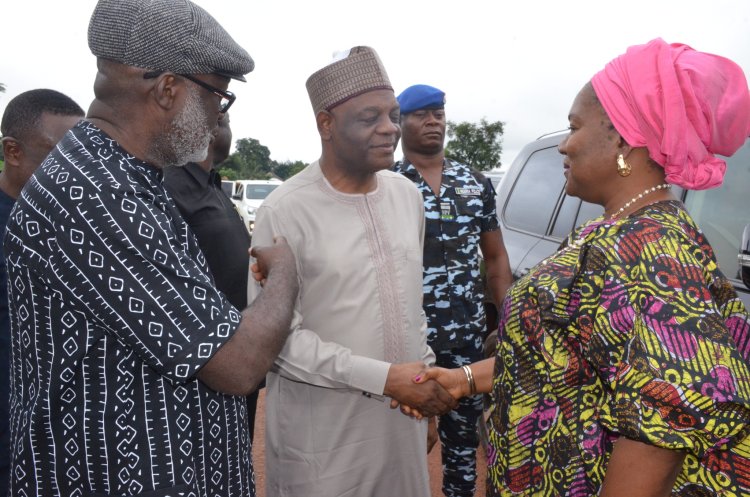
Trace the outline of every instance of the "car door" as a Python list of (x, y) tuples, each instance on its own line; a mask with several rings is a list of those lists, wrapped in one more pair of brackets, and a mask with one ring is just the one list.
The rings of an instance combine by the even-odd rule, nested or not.
[(565, 179), (563, 172), (562, 157), (557, 150), (557, 145), (564, 135), (554, 135), (534, 142), (526, 146), (512, 164), (500, 185), (498, 193), (498, 208), (506, 249), (508, 253), (512, 271), (515, 278), (522, 276), (532, 267), (555, 251), (563, 240), (574, 227), (601, 214), (604, 210), (599, 206), (585, 203), (564, 193)]
[(750, 309), (750, 291), (741, 281), (738, 257), (743, 230), (750, 222), (750, 140), (748, 140), (741, 149), (731, 157), (726, 159), (727, 166), (723, 184), (718, 188), (696, 191), (685, 191), (683, 200), (690, 214), (706, 236), (712, 247), (722, 272), (731, 280), (746, 306)]
[[(562, 159), (557, 150), (557, 145), (566, 134), (556, 134), (533, 142), (524, 148), (511, 166), (498, 191), (498, 208), (504, 240), (514, 276), (518, 278), (539, 262), (554, 252), (565, 237), (577, 226), (602, 214), (603, 208), (566, 195), (563, 190), (565, 181), (562, 171)], [(682, 199), (691, 215), (707, 237), (715, 252), (720, 268), (732, 282), (746, 306), (750, 307), (750, 290), (741, 282), (738, 256), (743, 229), (750, 224), (750, 210), (748, 206), (750, 194), (750, 138), (740, 150), (727, 160), (727, 169), (724, 181), (720, 187), (708, 190), (696, 191), (673, 188), (674, 195)]]

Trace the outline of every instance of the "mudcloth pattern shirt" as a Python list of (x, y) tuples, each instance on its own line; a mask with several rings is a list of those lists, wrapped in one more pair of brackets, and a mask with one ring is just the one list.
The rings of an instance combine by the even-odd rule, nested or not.
[(480, 273), (479, 241), (482, 233), (500, 229), (496, 213), (496, 196), (490, 180), (468, 166), (446, 158), (444, 163), (440, 191), (437, 195), (409, 161), (397, 162), (393, 170), (411, 179), (423, 195), (426, 221), (425, 227), (424, 248), (423, 304), (428, 324), (427, 333), (429, 345), (436, 350), (458, 349), (482, 339), (485, 326), (484, 302), (484, 289)]
[(12, 336), (11, 433), (12, 495), (81, 497), (90, 495), (211, 496), (254, 495), (244, 398), (217, 394), (195, 378), (196, 373), (233, 334), (239, 324), (240, 313), (215, 289), (198, 244), (163, 188), (161, 171), (133, 157), (92, 124), (83, 120), (65, 136), (29, 181), (10, 216), (5, 242), (8, 269)]
[(687, 455), (673, 489), (673, 496), (750, 495), (750, 316), (728, 280), (719, 269), (710, 244), (678, 201), (654, 203), (621, 220), (594, 219), (571, 236), (584, 241), (581, 247), (570, 244), (534, 268), (512, 286), (504, 302), (498, 340), (488, 455), (488, 485), (493, 495), (588, 496), (599, 494), (613, 445), (620, 436), (663, 448), (686, 451)]
[[(2, 374), (0, 374), (0, 473), (0, 495), (3, 496), (7, 493), (10, 470), (9, 429), (8, 419), (9, 411), (9, 392), (10, 380), (9, 376), (10, 366), (10, 328), (7, 293), (7, 272), (4, 254), (0, 246), (0, 366)], [(8, 217), (16, 201), (0, 189), (0, 233), (4, 234)]]

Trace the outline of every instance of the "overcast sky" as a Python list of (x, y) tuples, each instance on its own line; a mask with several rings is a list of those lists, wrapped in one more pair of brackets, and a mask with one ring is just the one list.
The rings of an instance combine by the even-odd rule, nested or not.
[[(523, 145), (542, 134), (566, 128), (568, 110), (576, 93), (591, 76), (630, 45), (641, 44), (658, 37), (731, 58), (750, 75), (750, 0), (642, 0), (614, 1), (504, 0), (458, 0), (446, 1), (378, 0), (370, 3), (353, 0), (198, 0), (254, 58), (257, 67), (246, 83), (234, 82), (229, 87), (238, 97), (230, 112), (234, 139), (253, 137), (269, 148), (274, 160), (315, 160), (320, 154), (320, 144), (305, 86), (306, 77), (330, 61), (333, 52), (357, 45), (372, 45), (382, 58), (397, 94), (411, 84), (426, 83), (446, 91), (446, 112), (449, 120), (475, 122), (484, 117), (505, 122), (503, 166), (507, 167)], [(86, 31), (96, 0), (27, 0), (3, 2), (0, 80), (8, 89), (0, 97), (0, 107), (3, 111), (9, 99), (28, 89), (50, 87), (69, 95), (86, 110), (93, 97), (95, 59), (87, 48)]]

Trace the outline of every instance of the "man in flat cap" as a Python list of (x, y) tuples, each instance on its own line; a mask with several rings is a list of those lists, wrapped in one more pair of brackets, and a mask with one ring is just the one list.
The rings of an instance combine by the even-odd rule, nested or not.
[[(503, 243), (497, 217), (495, 192), (490, 180), (471, 167), (445, 157), (443, 144), (446, 130), (445, 93), (435, 87), (419, 84), (405, 89), (398, 97), (401, 113), (403, 159), (393, 169), (414, 182), (423, 196), (426, 220), (424, 250), (424, 309), (426, 314), (428, 343), (435, 352), (438, 367), (455, 368), (484, 359), (482, 348), (485, 332), (484, 285), (480, 271), (480, 260), (484, 259), (488, 291), (498, 309), (512, 280), (507, 253)], [(482, 396), (463, 398), (455, 409), (439, 418), (438, 431), (441, 442), (443, 469), (443, 491), (446, 497), (474, 497), (476, 474), (477, 422), (482, 413)], [(436, 424), (431, 420), (431, 433)]]
[[(453, 400), (435, 383), (424, 390), (413, 389), (412, 378), (435, 358), (424, 337), (425, 321), (421, 306), (421, 265), (424, 218), (421, 196), (410, 181), (388, 170), (392, 165), (399, 134), (399, 109), (389, 79), (377, 54), (370, 47), (354, 47), (338, 60), (311, 75), (306, 82), (323, 148), (320, 158), (272, 192), (257, 212), (254, 242), (269, 243), (276, 235), (287, 238), (297, 261), (301, 287), (292, 332), (267, 378), (266, 403), (266, 469), (267, 495), (310, 497), (359, 496), (382, 497), (400, 496), (426, 497), (430, 494), (426, 460), (426, 422), (406, 417), (390, 407), (391, 399), (434, 414), (452, 408)], [(250, 300), (260, 293), (260, 284), (250, 282)]]
[(89, 45), (97, 60), (98, 72), (88, 116), (67, 133), (27, 184), (10, 216), (4, 247), (7, 255), (12, 338), (11, 433), (11, 495), (66, 496), (115, 495), (182, 496), (255, 495), (244, 396), (261, 381), (287, 337), (298, 286), (293, 258), (285, 242), (253, 250), (266, 280), (263, 292), (249, 309), (236, 309), (216, 287), (198, 243), (162, 185), (163, 169), (203, 159), (220, 112), (225, 112), (235, 98), (227, 89), (230, 78), (241, 79), (253, 68), (252, 60), (208, 13), (186, 0), (100, 0), (89, 24)]

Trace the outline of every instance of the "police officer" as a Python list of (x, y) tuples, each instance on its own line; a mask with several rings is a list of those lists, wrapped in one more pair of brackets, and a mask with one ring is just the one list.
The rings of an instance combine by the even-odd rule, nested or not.
[[(428, 325), (427, 333), (428, 341), (436, 355), (438, 366), (453, 368), (481, 360), (485, 326), (485, 284), (494, 304), (498, 307), (512, 281), (511, 273), (496, 214), (496, 195), (490, 180), (469, 166), (446, 158), (443, 150), (446, 128), (445, 93), (434, 87), (419, 84), (405, 89), (397, 98), (401, 108), (402, 143), (403, 159), (395, 164), (394, 169), (413, 181), (423, 195), (426, 220), (424, 243), (423, 303)], [(443, 492), (447, 497), (474, 496), (476, 476), (477, 422), (482, 413), (482, 396), (465, 397), (454, 410), (440, 417), (437, 428), (442, 447), (443, 477)], [(485, 266), (485, 283), (480, 274), (480, 263), (483, 257)]]

